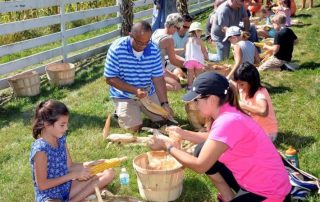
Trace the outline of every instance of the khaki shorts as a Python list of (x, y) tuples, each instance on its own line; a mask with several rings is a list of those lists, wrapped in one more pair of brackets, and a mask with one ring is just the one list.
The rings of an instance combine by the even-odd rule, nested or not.
[[(115, 104), (116, 111), (118, 118), (118, 122), (121, 128), (129, 129), (130, 128), (137, 126), (142, 125), (142, 119), (141, 112), (142, 112), (147, 116), (154, 122), (165, 120), (162, 117), (151, 112), (146, 109), (139, 100), (129, 99), (113, 99), (113, 100)], [(156, 94), (154, 93), (153, 95), (149, 97), (152, 101), (158, 104), (160, 104), (160, 103)]]
[(272, 70), (276, 70), (280, 71), (281, 70), (281, 66), (286, 63), (287, 63), (286, 61), (282, 60), (279, 59), (274, 56), (273, 56), (270, 58), (260, 66), (258, 68), (259, 71)]

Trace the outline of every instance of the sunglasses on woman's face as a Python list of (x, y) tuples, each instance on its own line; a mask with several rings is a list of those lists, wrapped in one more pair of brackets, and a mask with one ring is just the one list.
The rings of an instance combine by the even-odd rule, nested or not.
[(199, 96), (199, 97), (194, 99), (194, 102), (197, 102), (202, 99), (206, 99), (211, 95), (203, 95)]

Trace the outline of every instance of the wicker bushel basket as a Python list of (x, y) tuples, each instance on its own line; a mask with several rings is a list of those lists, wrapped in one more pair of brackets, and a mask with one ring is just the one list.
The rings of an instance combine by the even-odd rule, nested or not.
[(47, 77), (49, 81), (52, 85), (60, 86), (69, 85), (73, 83), (74, 82), (75, 74), (75, 68), (74, 64), (68, 63), (56, 63), (52, 64), (49, 64), (46, 68)]
[[(178, 199), (182, 193), (183, 185), (184, 172), (181, 164), (176, 161), (171, 155), (170, 159), (167, 153), (163, 151), (153, 152), (144, 153), (134, 158), (133, 162), (133, 166), (136, 172), (137, 176), (137, 181), (141, 197), (148, 201), (159, 201), (157, 202), (172, 201)], [(166, 167), (154, 169), (150, 168), (150, 163), (148, 159), (151, 154), (155, 158), (159, 158), (158, 160), (174, 159), (176, 164), (167, 168)]]
[(8, 81), (10, 85), (13, 89), (14, 93), (18, 96), (34, 96), (39, 94), (40, 92), (40, 79), (39, 74), (35, 71), (29, 71), (31, 72), (26, 72), (9, 78)]

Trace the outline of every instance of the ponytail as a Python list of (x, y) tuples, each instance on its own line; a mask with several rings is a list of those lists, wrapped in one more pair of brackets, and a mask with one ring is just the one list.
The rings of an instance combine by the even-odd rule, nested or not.
[(248, 40), (250, 38), (251, 34), (249, 32), (245, 31), (241, 31), (241, 38), (244, 40)]
[(34, 139), (38, 139), (39, 138), (44, 127), (44, 124), (47, 123), (51, 125), (52, 125), (58, 120), (60, 116), (67, 116), (69, 115), (69, 111), (65, 104), (61, 102), (54, 100), (47, 100), (49, 101), (44, 101), (39, 104), (36, 108), (35, 115), (33, 119), (32, 130), (33, 135)]
[(237, 90), (235, 86), (231, 83), (230, 83), (228, 88), (227, 93), (224, 97), (220, 98), (219, 102), (219, 106), (221, 106), (226, 103), (227, 103), (231, 106), (235, 107), (238, 110), (245, 114), (247, 114), (241, 108), (239, 104), (239, 95)]

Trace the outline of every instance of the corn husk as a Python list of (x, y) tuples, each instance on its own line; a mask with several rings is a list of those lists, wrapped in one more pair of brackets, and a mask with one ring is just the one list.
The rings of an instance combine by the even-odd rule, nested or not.
[(170, 113), (159, 105), (150, 100), (149, 97), (146, 96), (146, 97), (140, 99), (141, 102), (145, 108), (151, 112), (161, 116), (167, 119), (170, 117)]
[(129, 133), (125, 133), (127, 134), (110, 134), (106, 139), (112, 142), (121, 143), (129, 143), (136, 142), (137, 139), (138, 138)]
[(106, 139), (107, 139), (107, 138), (109, 135), (110, 130), (111, 118), (111, 114), (108, 114), (105, 124), (103, 131), (103, 138)]

